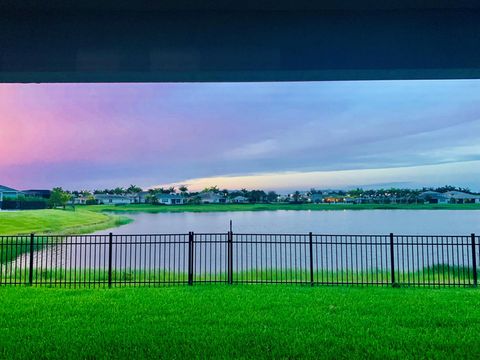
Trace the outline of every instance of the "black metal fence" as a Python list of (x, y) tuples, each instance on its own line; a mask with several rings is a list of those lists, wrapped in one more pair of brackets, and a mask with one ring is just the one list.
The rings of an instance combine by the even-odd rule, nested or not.
[(185, 234), (130, 235), (89, 235), (67, 236), (37, 235), (0, 237), (0, 285), (42, 285), (68, 287), (87, 286), (154, 286), (165, 284), (225, 283), (229, 284), (252, 283), (279, 283), (317, 285), (433, 286), (477, 286), (478, 276), (479, 237), (474, 234), (466, 236), (347, 235), (285, 234), (191, 233)]

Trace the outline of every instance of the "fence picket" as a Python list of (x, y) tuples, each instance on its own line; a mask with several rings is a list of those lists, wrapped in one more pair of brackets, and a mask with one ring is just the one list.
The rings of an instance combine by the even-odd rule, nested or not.
[(56, 236), (52, 235), (0, 236), (0, 284), (14, 286), (20, 284), (29, 285), (85, 287), (90, 286), (122, 286), (209, 283), (283, 283), (313, 285), (439, 286), (478, 286), (477, 254), (478, 240), (474, 233), (469, 236), (383, 235), (350, 235), (286, 234), (240, 234), (229, 231), (224, 233), (121, 235)]

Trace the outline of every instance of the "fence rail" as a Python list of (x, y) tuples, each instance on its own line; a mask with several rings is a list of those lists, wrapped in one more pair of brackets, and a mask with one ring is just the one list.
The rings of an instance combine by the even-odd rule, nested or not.
[(275, 283), (315, 285), (432, 286), (478, 286), (478, 264), (480, 238), (474, 234), (468, 236), (374, 235), (274, 234), (256, 234), (234, 233), (230, 231), (226, 233), (153, 234), (137, 235), (88, 235), (60, 236), (52, 235), (0, 236), (0, 285), (58, 286), (62, 287), (95, 286), (126, 286), (211, 283), (239, 284), (244, 283)]

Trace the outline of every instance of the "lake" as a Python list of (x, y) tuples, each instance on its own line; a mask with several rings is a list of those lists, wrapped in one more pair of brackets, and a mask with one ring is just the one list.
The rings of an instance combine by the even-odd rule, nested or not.
[(239, 233), (306, 233), (311, 232), (319, 234), (388, 234), (392, 232), (396, 234), (420, 235), (468, 235), (472, 233), (480, 234), (480, 211), (466, 210), (358, 210), (320, 211), (296, 211), (281, 210), (275, 211), (216, 212), (196, 213), (130, 213), (124, 214), (135, 220), (131, 223), (117, 228), (95, 232), (95, 234), (104, 234), (111, 231), (115, 234), (146, 234), (204, 232), (226, 232), (229, 228), (229, 220), (233, 221), (233, 231)]
[[(469, 267), (472, 261), (470, 233), (480, 234), (480, 211), (442, 210), (373, 210), (347, 211), (265, 211), (243, 212), (179, 213), (131, 213), (126, 215), (134, 219), (132, 223), (116, 228), (96, 232), (93, 236), (69, 237), (59, 244), (47, 247), (35, 254), (34, 265), (41, 270), (55, 268), (72, 268), (87, 273), (88, 268), (106, 269), (108, 265), (108, 232), (114, 233), (111, 257), (113, 270), (133, 269), (154, 272), (160, 269), (174, 273), (180, 281), (184, 281), (188, 268), (189, 248), (189, 231), (195, 232), (195, 238), (191, 245), (194, 256), (193, 265), (195, 274), (206, 279), (214, 279), (227, 271), (227, 233), (231, 219), (233, 224), (232, 269), (236, 274), (249, 270), (259, 270), (280, 269), (280, 277), (301, 275), (308, 270), (311, 258), (315, 271), (352, 271), (368, 272), (389, 271), (391, 262), (391, 245), (389, 233), (395, 233), (393, 254), (396, 259), (396, 271), (409, 273), (442, 265), (442, 271), (448, 271), (449, 267)], [(29, 256), (25, 255), (18, 260), (18, 265), (26, 264)], [(309, 232), (313, 233), (313, 247), (309, 250)], [(432, 235), (419, 237), (398, 235)]]

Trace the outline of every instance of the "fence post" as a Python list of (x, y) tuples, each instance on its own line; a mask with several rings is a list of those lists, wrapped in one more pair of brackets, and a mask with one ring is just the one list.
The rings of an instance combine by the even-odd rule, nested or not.
[(32, 286), (33, 284), (33, 262), (34, 244), (34, 237), (35, 237), (34, 233), (31, 233), (30, 236), (30, 248), (29, 267), (29, 286)]
[(478, 282), (477, 265), (476, 252), (475, 235), (473, 232), (471, 235), (472, 254), (472, 258), (473, 276), (473, 282), (475, 287), (477, 287)]
[(189, 240), (188, 245), (189, 243), (188, 252), (188, 285), (191, 286), (193, 285), (193, 275), (194, 263), (193, 265), (194, 256), (193, 251), (194, 253), (194, 234), (193, 232), (189, 232)]
[(233, 232), (229, 230), (228, 234), (227, 251), (227, 258), (228, 284), (233, 284)]
[(313, 236), (312, 232), (309, 232), (309, 245), (310, 263), (310, 284), (313, 288), (314, 284), (314, 279), (313, 260)]
[(113, 239), (113, 235), (110, 231), (109, 236), (109, 246), (108, 265), (108, 287), (111, 288), (112, 284), (112, 257)]
[(391, 274), (391, 282), (392, 286), (395, 286), (395, 273), (394, 254), (394, 237), (393, 233), (390, 233), (390, 256)]

